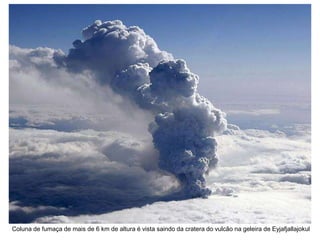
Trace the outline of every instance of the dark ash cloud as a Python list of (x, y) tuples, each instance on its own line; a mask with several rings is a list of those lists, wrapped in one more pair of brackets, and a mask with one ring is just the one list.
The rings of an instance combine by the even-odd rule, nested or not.
[(134, 101), (136, 105), (153, 113), (156, 119), (149, 126), (155, 147), (159, 150), (160, 156), (159, 166), (175, 175), (181, 182), (184, 187), (186, 195), (190, 197), (204, 197), (210, 195), (210, 190), (206, 188), (205, 175), (209, 170), (210, 166), (214, 166), (217, 162), (215, 135), (222, 133), (226, 128), (226, 122), (224, 113), (214, 107), (211, 102), (199, 94), (197, 90), (199, 77), (191, 72), (183, 60), (175, 60), (168, 52), (160, 51), (152, 38), (145, 34), (143, 30), (136, 26), (128, 27), (118, 20), (103, 22), (98, 20), (82, 31), (84, 41), (78, 40), (74, 41), (74, 46), (66, 56), (60, 55), (56, 57), (61, 66), (66, 66), (70, 71), (81, 72), (89, 69), (93, 71), (101, 84), (105, 84), (124, 97)]

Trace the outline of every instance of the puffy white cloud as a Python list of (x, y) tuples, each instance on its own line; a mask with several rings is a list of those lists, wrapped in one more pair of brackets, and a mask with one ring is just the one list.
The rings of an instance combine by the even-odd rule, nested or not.
[[(233, 129), (233, 131), (228, 131), (228, 135), (219, 136), (217, 139), (220, 147), (217, 152), (221, 160), (217, 168), (211, 172), (207, 180), (208, 184), (212, 183), (211, 188), (226, 188), (235, 194), (245, 191), (262, 191), (286, 189), (290, 185), (291, 188), (299, 187), (297, 184), (305, 184), (309, 185), (311, 182), (311, 148), (309, 139), (310, 135), (310, 126), (305, 125), (301, 126), (297, 125), (291, 130), (290, 136), (283, 132), (277, 131), (273, 133), (268, 131), (255, 129), (241, 130)], [(301, 128), (306, 130), (302, 136)], [(296, 128), (296, 133), (292, 130)], [(293, 186), (292, 183), (297, 183)]]
[(68, 68), (76, 71), (86, 69), (93, 69), (100, 76), (99, 80), (104, 83), (109, 83), (117, 72), (125, 69), (130, 66), (141, 62), (145, 62), (153, 68), (162, 60), (168, 60), (173, 58), (172, 55), (159, 49), (155, 41), (140, 28), (136, 26), (127, 27), (119, 20), (102, 22), (98, 20), (91, 25), (83, 29), (82, 34), (85, 41), (77, 40), (73, 42), (75, 48), (71, 49), (67, 57), (61, 55), (55, 56), (59, 60), (63, 59)]

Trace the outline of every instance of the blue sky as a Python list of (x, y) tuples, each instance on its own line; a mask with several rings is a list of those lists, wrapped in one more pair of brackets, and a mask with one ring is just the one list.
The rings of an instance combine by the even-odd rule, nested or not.
[(137, 25), (144, 29), (146, 33), (153, 37), (161, 49), (170, 52), (177, 58), (182, 58), (186, 60), (191, 70), (200, 76), (200, 92), (218, 104), (242, 102), (279, 104), (291, 102), (301, 103), (310, 102), (311, 76), (311, 5), (9, 5), (10, 43), (22, 47), (30, 47), (47, 46), (53, 48), (59, 48), (66, 52), (71, 47), (74, 40), (80, 38), (82, 29), (97, 19), (106, 20), (120, 19), (127, 25)]

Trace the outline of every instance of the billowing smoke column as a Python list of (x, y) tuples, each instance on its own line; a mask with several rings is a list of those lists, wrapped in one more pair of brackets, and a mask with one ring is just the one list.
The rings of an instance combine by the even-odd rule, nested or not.
[(226, 121), (222, 112), (214, 107), (209, 101), (197, 92), (199, 77), (189, 71), (184, 60), (175, 60), (172, 55), (164, 51), (160, 51), (154, 40), (138, 27), (126, 27), (120, 20), (103, 22), (98, 20), (82, 31), (84, 41), (78, 40), (73, 42), (74, 48), (72, 48), (67, 56), (60, 54), (55, 55), (56, 62), (72, 71), (92, 70), (101, 84), (107, 84), (117, 93), (133, 101), (136, 105), (153, 113), (156, 119), (149, 126), (149, 131), (152, 135), (154, 145), (159, 152), (159, 167), (173, 174), (179, 179), (187, 197), (207, 197), (211, 191), (206, 187), (205, 174), (217, 164), (216, 149), (217, 145), (214, 136), (223, 132), (226, 127)]

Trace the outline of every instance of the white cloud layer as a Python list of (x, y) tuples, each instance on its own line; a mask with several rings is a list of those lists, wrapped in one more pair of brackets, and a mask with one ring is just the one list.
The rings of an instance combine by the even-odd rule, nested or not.
[[(157, 161), (157, 153), (149, 141), (135, 139), (128, 135), (112, 132), (106, 132), (89, 130), (76, 132), (59, 132), (51, 130), (26, 129), (22, 130), (10, 129), (10, 199), (15, 207), (10, 210), (13, 221), (24, 221), (41, 213), (43, 209), (39, 209), (39, 205), (51, 207), (57, 209), (56, 213), (77, 214), (81, 212), (92, 213), (103, 212), (130, 207), (154, 201), (178, 190), (179, 185), (175, 178), (165, 173), (158, 168)], [(17, 215), (18, 210), (26, 215)], [(35, 209), (29, 212), (25, 209)]]
[(233, 134), (224, 135), (217, 138), (220, 147), (218, 153), (221, 160), (218, 167), (210, 172), (207, 183), (213, 193), (208, 199), (196, 199), (177, 201), (160, 201), (140, 208), (138, 207), (116, 211), (110, 213), (93, 215), (81, 215), (73, 217), (68, 217), (62, 214), (50, 217), (37, 218), (36, 222), (63, 223), (73, 222), (90, 223), (211, 223), (266, 223), (270, 224), (281, 223), (310, 223), (311, 217), (310, 203), (311, 199), (311, 192), (310, 185), (311, 181), (310, 162), (310, 142), (306, 139), (310, 136), (307, 130), (305, 136), (301, 136), (297, 127), (297, 135), (287, 136), (283, 133), (272, 133), (260, 130), (234, 130)]

